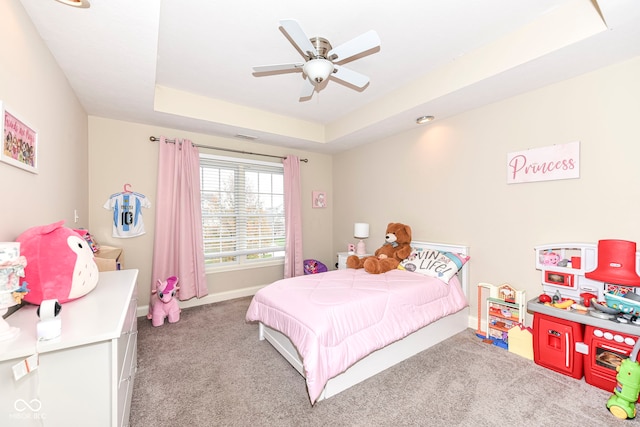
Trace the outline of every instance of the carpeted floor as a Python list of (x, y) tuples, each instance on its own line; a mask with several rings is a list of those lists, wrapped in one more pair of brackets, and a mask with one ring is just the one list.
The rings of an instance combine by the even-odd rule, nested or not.
[(138, 372), (135, 380), (130, 425), (134, 427), (219, 426), (399, 426), (581, 426), (640, 426), (640, 420), (618, 420), (604, 406), (611, 393), (541, 367), (524, 358), (483, 342), (469, 329), (340, 394), (311, 406), (306, 391), (304, 379), (265, 341), (257, 341), (257, 325), (245, 323), (244, 316), (251, 298), (241, 299), (185, 309), (178, 323), (154, 328), (146, 318), (138, 318)]

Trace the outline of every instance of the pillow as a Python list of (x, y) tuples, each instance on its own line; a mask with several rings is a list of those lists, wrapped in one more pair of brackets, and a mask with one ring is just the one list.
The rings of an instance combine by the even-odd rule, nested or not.
[(418, 248), (413, 250), (409, 257), (401, 262), (398, 268), (422, 274), (439, 279), (446, 283), (460, 270), (470, 257), (464, 254), (428, 249)]

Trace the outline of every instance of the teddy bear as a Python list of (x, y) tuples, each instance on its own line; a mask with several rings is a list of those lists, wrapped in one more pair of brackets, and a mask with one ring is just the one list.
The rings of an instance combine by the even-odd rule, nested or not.
[(409, 257), (412, 251), (411, 245), (412, 233), (410, 226), (400, 223), (389, 223), (386, 230), (385, 243), (375, 251), (374, 256), (365, 257), (361, 258), (356, 255), (352, 255), (348, 257), (346, 262), (347, 268), (357, 269), (364, 268), (365, 271), (372, 274), (381, 274), (397, 268), (401, 261)]

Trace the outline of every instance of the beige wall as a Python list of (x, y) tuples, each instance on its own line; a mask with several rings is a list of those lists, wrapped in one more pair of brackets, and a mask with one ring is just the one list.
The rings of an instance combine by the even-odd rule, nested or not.
[[(640, 229), (636, 226), (640, 201), (636, 188), (640, 182), (637, 118), (640, 114), (640, 57), (636, 59), (424, 126), (335, 156), (293, 151), (311, 161), (302, 165), (304, 209), (304, 255), (332, 266), (337, 252), (353, 241), (353, 222), (364, 221), (372, 225), (368, 249), (380, 247), (387, 222), (398, 221), (412, 225), (416, 239), (465, 244), (471, 247), (471, 283), (483, 281), (497, 284), (508, 282), (533, 297), (541, 292), (539, 273), (534, 267), (533, 246), (558, 242), (596, 242), (600, 239), (613, 238), (640, 241)], [(197, 143), (284, 155), (292, 150), (170, 129), (86, 116), (62, 72), (33, 27), (18, 0), (0, 1), (0, 39), (4, 50), (0, 58), (0, 100), (39, 132), (39, 173), (34, 175), (0, 162), (4, 204), (0, 222), (0, 241), (13, 240), (26, 228), (65, 219), (68, 226), (88, 227), (101, 243), (124, 247), (126, 267), (140, 268), (140, 304), (148, 301), (153, 236), (157, 145), (147, 140), (150, 135), (189, 138)], [(581, 178), (572, 180), (506, 185), (506, 153), (581, 140)], [(153, 207), (144, 214), (149, 234), (133, 239), (115, 239), (110, 236), (110, 213), (102, 207), (109, 195), (122, 189), (125, 182), (150, 198)], [(212, 298), (232, 297), (281, 277), (281, 268), (266, 268), (207, 275)], [(330, 203), (328, 209), (311, 209), (310, 196), (313, 190), (327, 190)], [(472, 314), (476, 312), (475, 289), (471, 291)], [(73, 210), (78, 209), (79, 223), (73, 223)]]
[[(87, 138), (87, 116), (59, 67), (41, 39), (18, 0), (2, 0), (0, 4), (0, 38), (2, 47), (0, 57), (0, 98), (6, 109), (35, 129), (38, 134), (38, 174), (33, 174), (0, 161), (0, 181), (2, 185), (2, 211), (0, 215), (0, 241), (12, 241), (22, 232), (30, 227), (65, 220), (68, 227), (88, 227)], [(78, 211), (79, 221), (74, 224), (74, 210)]]
[[(390, 138), (334, 156), (334, 182), (335, 204), (334, 249), (339, 250), (352, 240), (353, 221), (364, 221), (372, 224), (368, 246), (372, 251), (382, 244), (387, 222), (402, 222), (412, 226), (415, 239), (469, 245), (471, 250), (470, 272), (473, 286), (470, 297), (471, 313), (477, 313), (475, 285), (479, 282), (507, 283), (526, 291), (529, 299), (541, 293), (540, 274), (534, 265), (534, 245), (562, 242), (596, 242), (600, 239), (622, 239), (640, 242), (638, 187), (640, 183), (638, 120), (640, 116), (640, 57), (630, 61), (427, 125)], [(506, 185), (506, 153), (581, 140), (580, 179)]]
[[(139, 306), (148, 304), (150, 288), (155, 211), (158, 143), (149, 141), (149, 135), (189, 139), (199, 145), (210, 146), (282, 156), (289, 154), (308, 159), (309, 163), (301, 163), (301, 178), (302, 184), (304, 257), (317, 259), (327, 264), (335, 263), (335, 255), (332, 251), (332, 226), (333, 210), (330, 191), (332, 187), (332, 156), (263, 145), (258, 143), (212, 136), (90, 116), (89, 121), (89, 185), (91, 189), (89, 197), (90, 230), (99, 243), (124, 248), (125, 268), (139, 268)], [(136, 238), (120, 239), (111, 237), (111, 213), (103, 207), (109, 196), (122, 190), (125, 183), (131, 184), (131, 189), (147, 196), (151, 202), (151, 208), (142, 212), (147, 234)], [(190, 301), (183, 306), (226, 299), (249, 294), (259, 287), (281, 278), (283, 274), (282, 264), (274, 267), (256, 268), (206, 274), (210, 296), (203, 301)], [(311, 194), (313, 190), (323, 190), (329, 192), (329, 207), (325, 209), (311, 209)], [(232, 153), (206, 149), (200, 151), (227, 156)], [(261, 160), (268, 160), (271, 158), (251, 156)]]

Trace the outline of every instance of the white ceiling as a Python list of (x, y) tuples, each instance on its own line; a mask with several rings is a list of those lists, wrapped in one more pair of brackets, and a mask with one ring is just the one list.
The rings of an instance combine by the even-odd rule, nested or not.
[[(91, 115), (208, 134), (232, 137), (238, 134), (258, 137), (256, 142), (333, 153), (415, 127), (416, 116), (433, 115), (439, 119), (633, 57), (640, 54), (640, 0), (407, 0), (392, 2), (364, 0), (325, 0), (316, 4), (295, 0), (253, 0), (231, 1), (189, 0), (90, 0), (90, 9), (74, 8), (52, 0), (20, 0), (90, 116)], [(381, 40), (380, 50), (343, 65), (370, 77), (370, 84), (361, 92), (332, 79), (309, 101), (298, 100), (303, 81), (301, 72), (255, 76), (252, 66), (303, 61), (302, 57), (277, 25), (281, 19), (296, 19), (309, 37), (324, 36), (335, 47), (367, 31), (376, 30)]]

